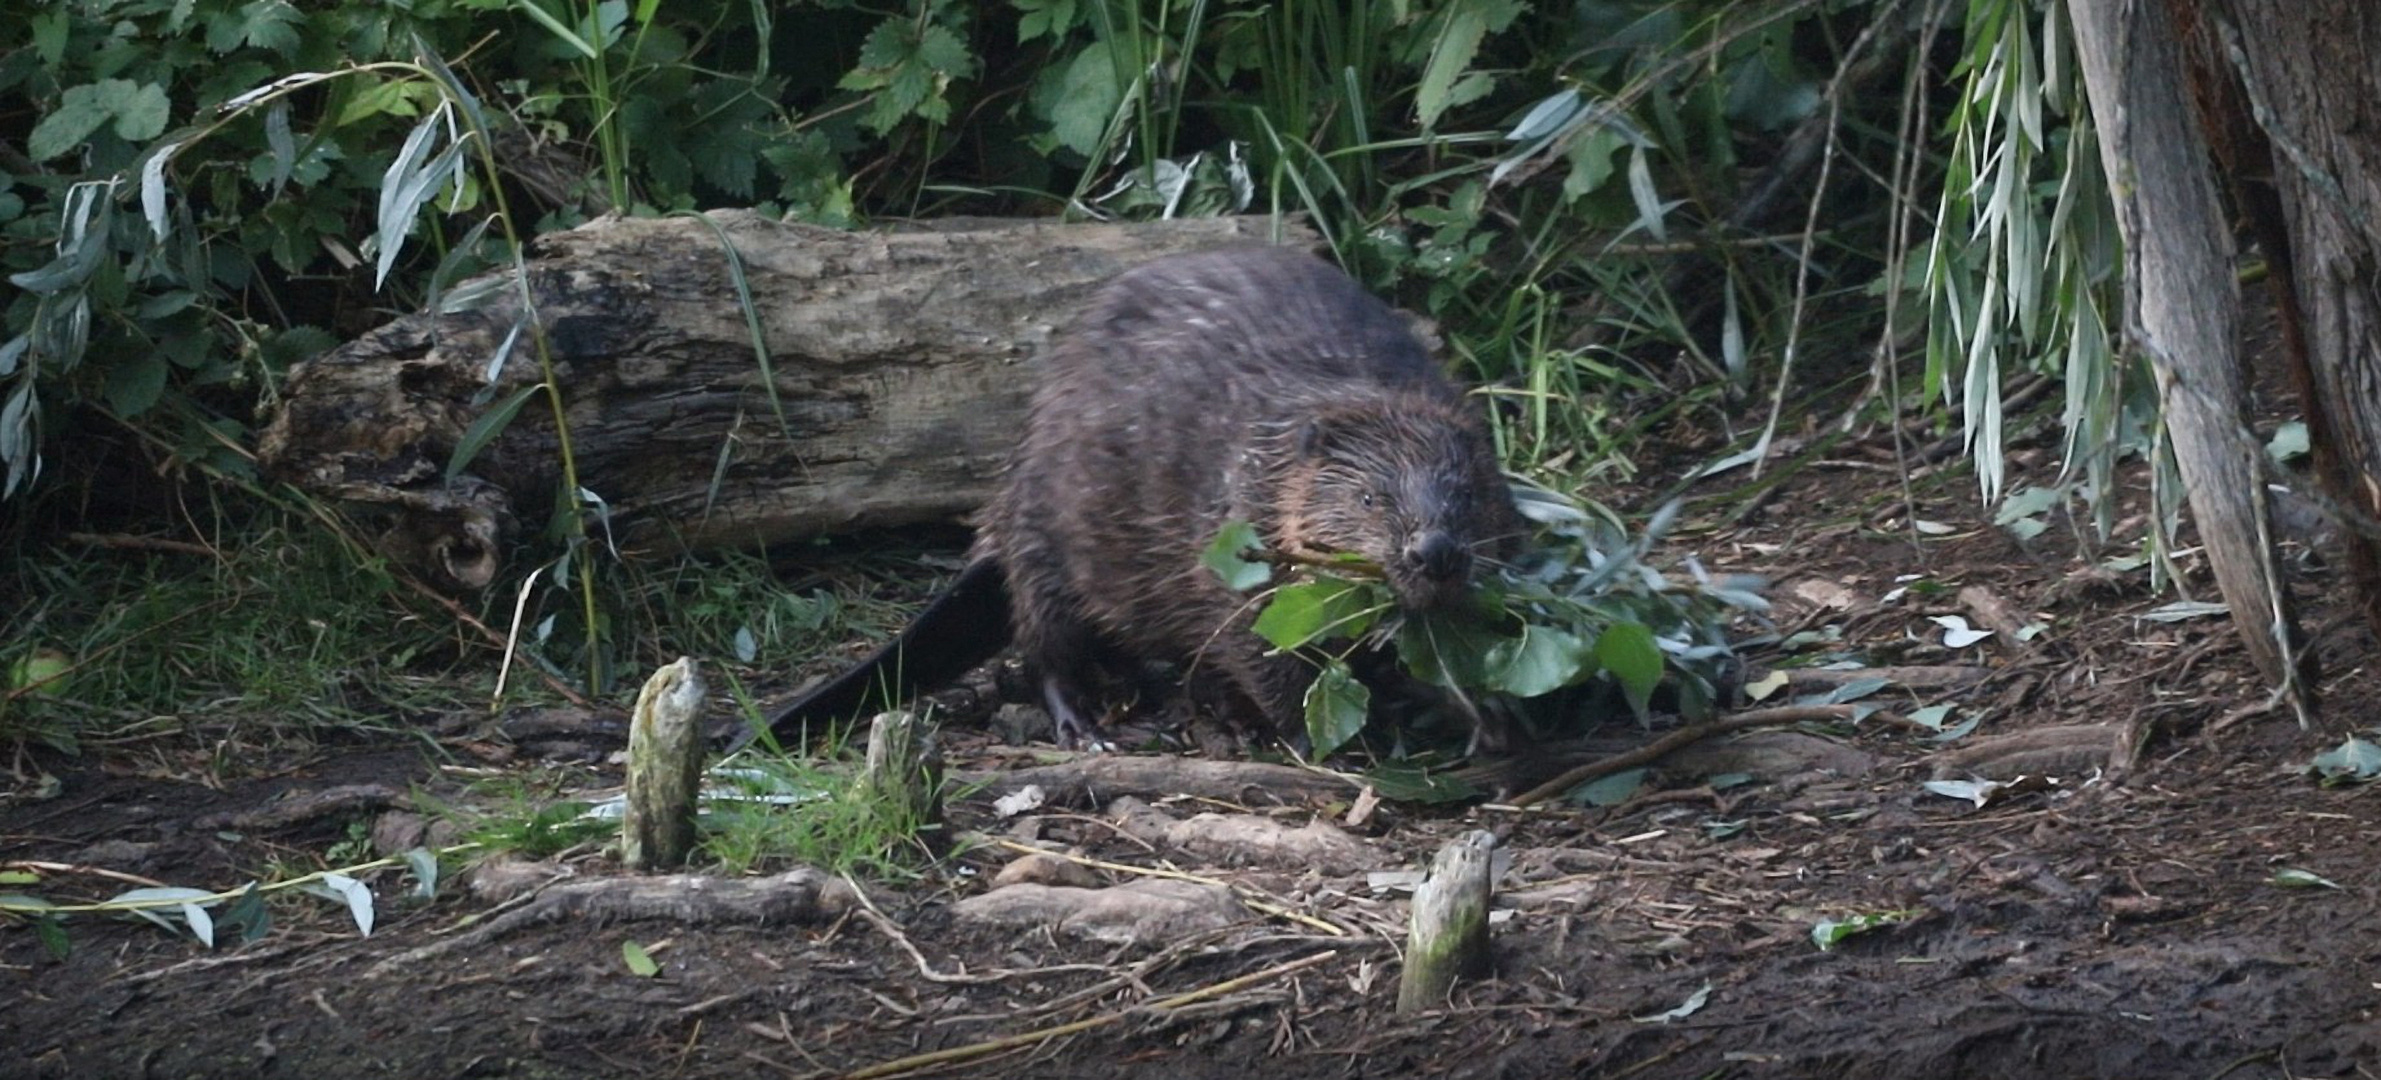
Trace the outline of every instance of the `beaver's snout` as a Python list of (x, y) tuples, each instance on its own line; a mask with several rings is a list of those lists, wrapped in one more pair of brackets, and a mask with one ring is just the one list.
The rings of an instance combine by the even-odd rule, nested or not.
[(1407, 566), (1426, 578), (1436, 582), (1456, 581), (1468, 577), (1473, 559), (1467, 546), (1445, 531), (1431, 530), (1414, 537), (1404, 549), (1402, 557)]

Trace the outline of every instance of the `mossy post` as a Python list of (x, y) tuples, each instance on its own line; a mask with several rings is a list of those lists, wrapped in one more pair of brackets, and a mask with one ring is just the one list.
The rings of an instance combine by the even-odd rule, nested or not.
[(922, 827), (940, 820), (940, 761), (931, 727), (913, 712), (891, 711), (878, 714), (871, 722), (861, 786), (863, 794), (884, 806), (904, 808), (913, 824)]
[(641, 690), (632, 718), (628, 745), (626, 803), (622, 833), (623, 862), (641, 872), (682, 866), (695, 844), (698, 793), (704, 760), (704, 745), (696, 719), (706, 690), (693, 659), (683, 657), (657, 670)]
[(1498, 840), (1490, 831), (1473, 831), (1448, 844), (1437, 853), (1426, 881), (1416, 890), (1412, 904), (1407, 947), (1397, 1006), (1398, 1013), (1407, 1014), (1443, 1005), (1457, 980), (1483, 973), (1490, 963), (1488, 917), (1492, 888), (1492, 854)]

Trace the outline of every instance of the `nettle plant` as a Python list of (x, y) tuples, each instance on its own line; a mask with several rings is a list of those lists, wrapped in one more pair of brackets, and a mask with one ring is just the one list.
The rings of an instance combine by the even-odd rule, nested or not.
[[(1375, 568), (1354, 557), (1292, 563), (1266, 553), (1252, 525), (1228, 524), (1208, 546), (1205, 564), (1236, 590), (1263, 590), (1254, 631), (1276, 648), (1306, 656), (1318, 667), (1305, 699), (1306, 733), (1316, 758), (1326, 756), (1359, 735), (1369, 719), (1371, 692), (1356, 677), (1349, 660), (1364, 649), (1389, 648), (1408, 675), (1477, 704), (1498, 697), (1523, 703), (1520, 712), (1542, 726), (1562, 727), (1563, 716), (1532, 715), (1527, 704), (1601, 680), (1616, 686), (1641, 717), (1659, 686), (1672, 686), (1682, 715), (1708, 717), (1733, 664), (1727, 627), (1769, 609), (1754, 578), (1711, 576), (1690, 556), (1672, 574), (1658, 570), (1646, 557), (1674, 520), (1679, 504), (1665, 505), (1633, 540), (1617, 516), (1529, 483), (1515, 484), (1516, 505), (1538, 528), (1528, 552), (1478, 583), (1472, 611), (1407, 616)], [(1276, 582), (1277, 568), (1287, 567), (1288, 580)]]

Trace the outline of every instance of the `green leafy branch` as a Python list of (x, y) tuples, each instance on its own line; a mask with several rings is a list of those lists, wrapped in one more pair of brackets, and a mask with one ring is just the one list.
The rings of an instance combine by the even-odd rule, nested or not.
[(1616, 518), (1534, 485), (1516, 484), (1517, 504), (1541, 528), (1532, 551), (1479, 584), (1471, 611), (1404, 616), (1378, 570), (1358, 560), (1286, 560), (1263, 551), (1255, 530), (1245, 522), (1230, 522), (1209, 545), (1203, 562), (1233, 588), (1246, 591), (1272, 582), (1274, 562), (1293, 567), (1301, 579), (1272, 588), (1252, 628), (1278, 650), (1316, 655), (1318, 674), (1305, 699), (1306, 733), (1318, 758), (1354, 739), (1366, 722), (1370, 693), (1354, 676), (1347, 659), (1358, 649), (1392, 641), (1403, 669), (1421, 681), (1471, 699), (1494, 695), (1517, 700), (1536, 699), (1601, 678), (1614, 682), (1641, 716), (1665, 676), (1675, 685), (1683, 713), (1705, 715), (1715, 702), (1731, 655), (1726, 630), (1733, 618), (1768, 610), (1755, 581), (1713, 578), (1689, 558), (1684, 581), (1662, 573), (1645, 559), (1675, 518), (1676, 504), (1662, 509), (1633, 542)]

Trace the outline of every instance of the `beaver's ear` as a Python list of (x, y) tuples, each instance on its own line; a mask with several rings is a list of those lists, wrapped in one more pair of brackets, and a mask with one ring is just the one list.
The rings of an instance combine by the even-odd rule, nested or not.
[(1331, 457), (1344, 443), (1347, 425), (1343, 417), (1332, 413), (1325, 413), (1307, 418), (1300, 425), (1296, 441), (1299, 457), (1311, 460)]

